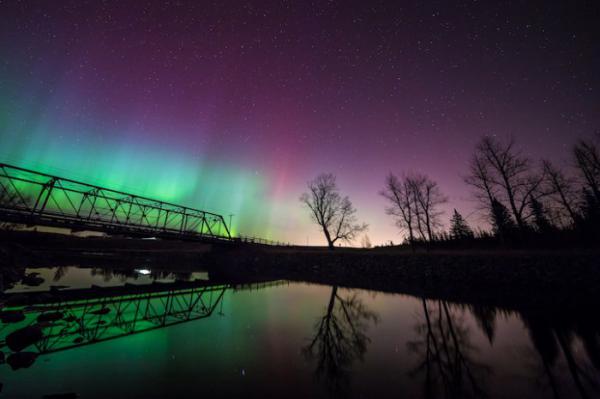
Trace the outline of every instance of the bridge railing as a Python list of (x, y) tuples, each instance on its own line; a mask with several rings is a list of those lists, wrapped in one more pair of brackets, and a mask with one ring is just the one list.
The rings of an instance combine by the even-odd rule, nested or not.
[(0, 218), (5, 221), (29, 224), (37, 224), (82, 229), (97, 230), (112, 233), (138, 233), (159, 236), (175, 236), (183, 238), (197, 238), (206, 237), (220, 239), (231, 239), (229, 229), (221, 215), (81, 182), (0, 163)]
[(293, 244), (286, 242), (271, 240), (266, 239), (257, 237), (243, 236), (236, 237), (240, 242), (245, 243), (265, 245), (274, 246), (293, 246)]

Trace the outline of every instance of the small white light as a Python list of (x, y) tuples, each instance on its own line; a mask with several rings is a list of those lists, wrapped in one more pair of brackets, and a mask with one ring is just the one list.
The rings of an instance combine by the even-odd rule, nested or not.
[(135, 269), (134, 271), (140, 274), (145, 275), (149, 275), (151, 272), (151, 270), (147, 269)]

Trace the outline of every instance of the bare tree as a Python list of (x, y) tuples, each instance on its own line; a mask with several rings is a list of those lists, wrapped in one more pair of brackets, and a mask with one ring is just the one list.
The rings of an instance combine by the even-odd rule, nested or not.
[(526, 225), (526, 220), (529, 216), (528, 211), (530, 199), (534, 196), (538, 197), (542, 194), (540, 188), (543, 181), (543, 174), (535, 175), (532, 171), (530, 160), (514, 149), (514, 139), (504, 144), (490, 137), (486, 137), (477, 145), (475, 154), (471, 161), (469, 174), (464, 181), (476, 189), (477, 198), (485, 201), (486, 206), (491, 206), (494, 198), (499, 201), (506, 202), (512, 216), (520, 229), (524, 229)]
[(391, 203), (386, 209), (386, 213), (397, 218), (397, 225), (408, 232), (410, 243), (414, 242), (416, 230), (422, 240), (434, 240), (434, 229), (440, 225), (439, 218), (442, 214), (438, 206), (448, 201), (446, 197), (442, 194), (437, 183), (425, 175), (417, 174), (406, 175), (402, 180), (390, 173), (386, 179), (384, 190), (379, 193)]
[(409, 242), (414, 243), (414, 226), (413, 203), (410, 188), (405, 179), (403, 182), (391, 173), (386, 177), (385, 188), (379, 193), (389, 201), (390, 205), (386, 209), (386, 214), (396, 217), (396, 224), (400, 229), (404, 229), (408, 232)]
[(419, 233), (421, 240), (426, 241), (426, 237), (424, 227), (424, 220), (423, 212), (422, 208), (420, 204), (419, 198), (422, 182), (418, 176), (411, 176), (405, 177), (412, 199), (412, 203), (414, 206), (414, 212), (416, 217), (416, 221), (417, 229)]
[(570, 221), (571, 223), (575, 223), (577, 219), (577, 213), (574, 205), (577, 201), (574, 179), (565, 176), (563, 172), (555, 167), (550, 161), (544, 159), (543, 163), (544, 173), (546, 179), (547, 191), (551, 201), (558, 205), (562, 217), (566, 216)]
[(438, 206), (447, 202), (447, 197), (442, 194), (437, 183), (425, 175), (418, 174), (408, 177), (409, 185), (412, 189), (418, 215), (422, 221), (426, 230), (429, 241), (432, 241), (434, 238), (433, 229), (440, 226), (439, 217), (444, 213), (438, 209)]
[(464, 179), (467, 184), (475, 188), (474, 194), (476, 198), (483, 206), (483, 210), (489, 210), (496, 196), (496, 191), (492, 179), (491, 173), (488, 166), (483, 158), (475, 154), (472, 158), (469, 164), (469, 173)]
[(307, 184), (309, 192), (301, 195), (300, 200), (303, 203), (310, 209), (313, 221), (319, 225), (322, 229), (330, 249), (334, 249), (334, 244), (339, 240), (350, 242), (356, 238), (359, 234), (367, 230), (369, 225), (357, 223), (356, 210), (347, 196), (342, 197), (337, 186), (335, 175), (330, 174), (321, 174)]

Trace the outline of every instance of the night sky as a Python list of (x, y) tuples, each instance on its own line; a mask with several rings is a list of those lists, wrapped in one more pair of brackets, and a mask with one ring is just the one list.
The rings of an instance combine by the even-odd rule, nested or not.
[(577, 137), (590, 137), (600, 126), (600, 2), (374, 1), (149, 2), (135, 1), (0, 1), (0, 161), (16, 164), (133, 192), (233, 216), (235, 232), (300, 243), (323, 244), (324, 240), (298, 200), (308, 180), (321, 172), (333, 172), (358, 209), (360, 219), (370, 224), (369, 234), (374, 244), (403, 238), (384, 211), (384, 199), (377, 195), (388, 172), (420, 171), (437, 180), (449, 199), (448, 212), (455, 207), (476, 225), (481, 219), (462, 179), (475, 143), (484, 135), (515, 138), (523, 151), (535, 158), (549, 158), (564, 166), (569, 163), (569, 149)]

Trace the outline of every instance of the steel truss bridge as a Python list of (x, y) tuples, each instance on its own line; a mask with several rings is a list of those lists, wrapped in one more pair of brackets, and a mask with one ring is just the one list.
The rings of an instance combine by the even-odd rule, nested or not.
[(11, 336), (32, 328), (39, 330), (38, 339), (23, 350), (41, 355), (105, 341), (191, 321), (210, 317), (221, 306), (226, 290), (234, 290), (259, 289), (288, 283), (280, 280), (237, 285), (233, 284), (218, 284), (202, 281), (166, 283), (156, 283), (145, 285), (128, 285), (117, 287), (66, 290), (44, 295), (37, 293), (4, 294), (4, 300), (11, 302), (11, 296), (16, 296), (21, 304), (3, 307), (2, 312), (22, 315), (22, 321), (0, 324), (0, 349), (8, 354), (20, 351), (10, 347)]
[(88, 230), (116, 234), (134, 235), (197, 240), (227, 241), (232, 240), (229, 228), (221, 215), (93, 185), (18, 167), (0, 163), (0, 221), (14, 223), (69, 228), (76, 231)]

